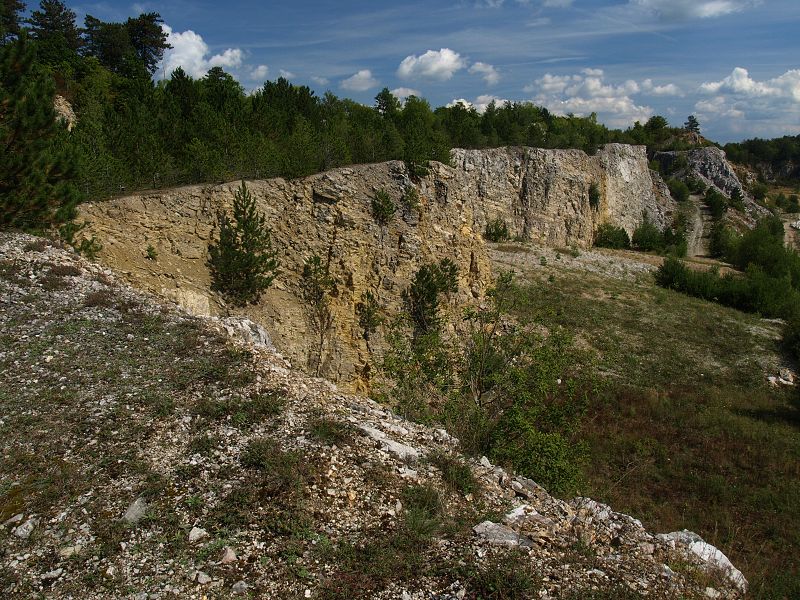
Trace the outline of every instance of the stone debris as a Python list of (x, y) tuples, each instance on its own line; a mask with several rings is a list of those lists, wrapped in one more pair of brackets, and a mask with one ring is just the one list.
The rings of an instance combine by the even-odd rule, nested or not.
[(208, 533), (205, 529), (194, 527), (190, 531), (188, 537), (189, 543), (193, 544), (198, 542), (208, 537)]
[(25, 522), (17, 527), (13, 530), (13, 534), (17, 537), (21, 539), (28, 539), (38, 524), (38, 518), (30, 518)]
[(496, 523), (489, 521), (485, 521), (473, 527), (473, 531), (487, 542), (492, 545), (515, 547), (529, 547), (533, 545), (533, 541), (522, 535), (517, 531), (505, 525)]
[(138, 497), (128, 508), (122, 518), (129, 524), (135, 524), (145, 517), (147, 510), (147, 503), (143, 497)]

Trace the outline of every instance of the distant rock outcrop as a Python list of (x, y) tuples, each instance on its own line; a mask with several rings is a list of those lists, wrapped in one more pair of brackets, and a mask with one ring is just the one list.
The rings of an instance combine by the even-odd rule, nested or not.
[(757, 204), (738, 178), (734, 169), (727, 159), (724, 151), (714, 146), (709, 146), (687, 151), (657, 152), (654, 157), (666, 171), (674, 170), (676, 161), (681, 157), (685, 157), (687, 167), (678, 170), (675, 174), (684, 178), (691, 177), (702, 181), (706, 186), (714, 188), (729, 198), (738, 193), (743, 199), (746, 211), (751, 217), (756, 218), (770, 214), (767, 209)]

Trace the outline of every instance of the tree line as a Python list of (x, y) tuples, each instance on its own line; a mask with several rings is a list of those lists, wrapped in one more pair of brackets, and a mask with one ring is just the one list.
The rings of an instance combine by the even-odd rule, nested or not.
[[(348, 164), (403, 159), (416, 177), (424, 174), (429, 160), (447, 162), (452, 147), (476, 148), (521, 145), (549, 148), (579, 148), (591, 153), (600, 145), (611, 142), (645, 144), (654, 149), (681, 146), (683, 128), (671, 128), (663, 117), (655, 116), (624, 131), (607, 129), (593, 114), (588, 117), (562, 116), (526, 102), (491, 103), (483, 113), (462, 104), (432, 108), (425, 99), (412, 96), (402, 101), (384, 88), (370, 106), (328, 92), (319, 97), (307, 86), (293, 84), (284, 78), (267, 82), (251, 93), (220, 67), (212, 67), (203, 77), (193, 78), (180, 67), (158, 82), (153, 77), (169, 46), (159, 13), (149, 12), (119, 23), (102, 21), (88, 14), (80, 28), (74, 11), (59, 0), (45, 0), (23, 20), (24, 4), (18, 0), (2, 0), (0, 18), (0, 134), (7, 155), (18, 156), (0, 168), (0, 190), (4, 194), (2, 224), (29, 227), (67, 220), (76, 202), (85, 199), (99, 199), (132, 190), (248, 178), (297, 177)], [(52, 108), (55, 93), (70, 101), (78, 122), (68, 135), (58, 123)]]

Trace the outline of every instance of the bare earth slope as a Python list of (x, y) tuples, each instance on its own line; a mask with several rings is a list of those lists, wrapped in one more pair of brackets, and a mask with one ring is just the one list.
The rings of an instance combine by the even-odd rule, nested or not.
[(333, 385), (292, 371), (280, 356), (249, 341), (226, 340), (223, 323), (213, 319), (198, 319), (123, 285), (111, 272), (34, 237), (0, 233), (0, 591), (5, 598), (225, 598), (238, 595), (260, 598), (477, 598), (499, 590), (508, 597), (583, 598), (597, 590), (627, 598), (647, 594), (649, 598), (740, 597), (745, 581), (720, 552), (689, 533), (652, 536), (637, 521), (583, 497), (566, 502), (551, 497), (539, 485), (487, 464), (465, 461), (448, 433), (405, 422), (372, 401), (339, 393)]

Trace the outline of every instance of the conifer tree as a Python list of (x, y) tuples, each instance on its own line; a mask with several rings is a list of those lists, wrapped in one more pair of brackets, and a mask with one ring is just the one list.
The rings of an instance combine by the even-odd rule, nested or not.
[(33, 11), (28, 21), (31, 37), (37, 41), (37, 53), (40, 60), (55, 62), (69, 58), (69, 54), (75, 54), (82, 45), (82, 41), (79, 30), (76, 24), (76, 14), (59, 0), (41, 0), (40, 9)]
[(248, 190), (243, 180), (241, 186), (234, 194), (233, 211), (233, 222), (226, 212), (219, 212), (217, 223), (219, 234), (218, 241), (209, 245), (209, 254), (208, 265), (211, 271), (212, 282), (211, 289), (219, 292), (235, 305), (244, 306), (249, 303), (256, 303), (262, 294), (272, 283), (278, 272), (277, 251), (272, 247), (270, 230), (266, 227), (266, 217), (257, 211), (255, 200)]
[(68, 134), (63, 124), (57, 119), (53, 105), (54, 93), (52, 80), (38, 71), (33, 63), (34, 53), (24, 34), (15, 42), (0, 49), (0, 154), (0, 225), (29, 230), (41, 230), (72, 218), (79, 195), (73, 183), (76, 160), (70, 146), (65, 139)]
[(12, 41), (20, 34), (21, 30), (19, 14), (25, 9), (25, 4), (18, 0), (0, 0), (0, 45), (4, 45)]

